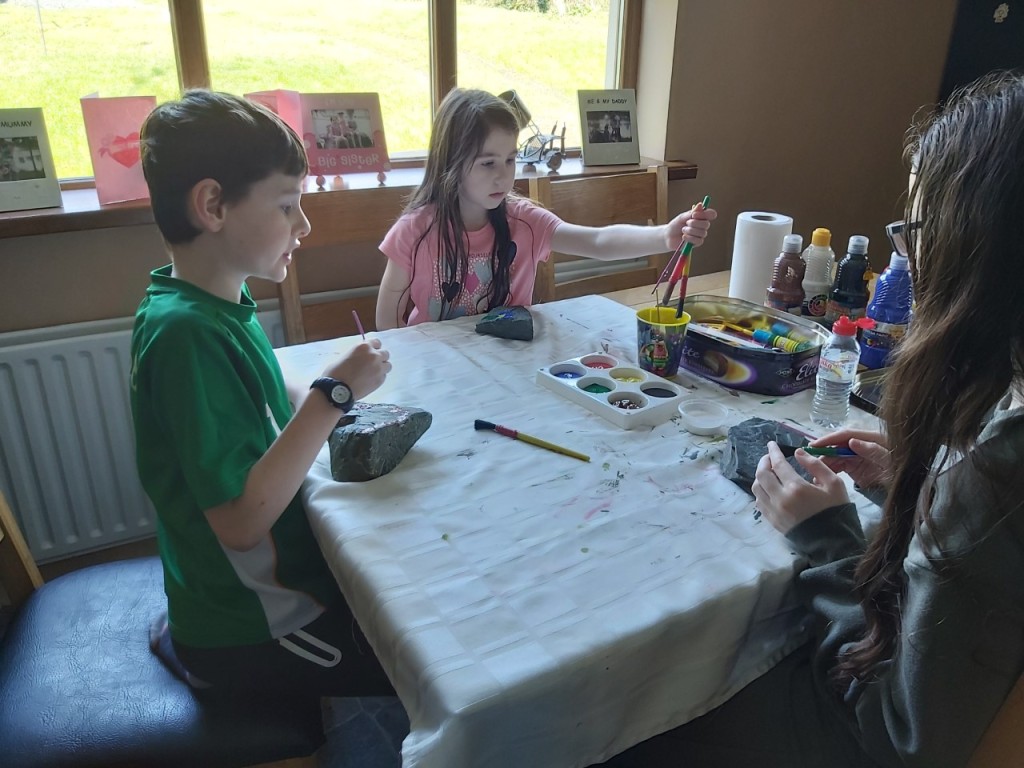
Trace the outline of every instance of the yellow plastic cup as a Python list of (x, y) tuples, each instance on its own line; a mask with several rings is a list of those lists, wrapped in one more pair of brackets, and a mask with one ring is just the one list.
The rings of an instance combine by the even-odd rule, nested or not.
[(666, 378), (674, 376), (678, 370), (685, 342), (686, 329), (691, 318), (685, 311), (677, 319), (675, 307), (656, 306), (637, 310), (637, 321), (638, 365), (644, 370)]

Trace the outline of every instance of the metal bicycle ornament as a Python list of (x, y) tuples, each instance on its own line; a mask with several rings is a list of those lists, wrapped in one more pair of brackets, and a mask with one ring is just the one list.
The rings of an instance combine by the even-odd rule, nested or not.
[(560, 133), (556, 131), (558, 127), (556, 120), (550, 133), (544, 133), (533, 120), (532, 115), (515, 90), (509, 90), (499, 94), (499, 98), (507, 102), (516, 116), (520, 132), (530, 130), (530, 135), (520, 143), (517, 152), (517, 161), (525, 162), (524, 171), (535, 172), (537, 163), (546, 164), (551, 171), (557, 171), (566, 155), (564, 146), (566, 127), (564, 121)]

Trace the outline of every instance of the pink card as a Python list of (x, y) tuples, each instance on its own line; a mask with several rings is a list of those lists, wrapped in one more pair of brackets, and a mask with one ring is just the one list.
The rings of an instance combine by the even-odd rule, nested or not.
[(266, 107), (276, 114), (301, 137), (303, 128), (301, 98), (299, 92), (281, 89), (274, 90), (246, 93), (245, 97)]
[(156, 105), (156, 96), (103, 98), (88, 96), (80, 99), (95, 178), (98, 199), (101, 204), (147, 199), (149, 195), (141, 166), (139, 133), (143, 122)]

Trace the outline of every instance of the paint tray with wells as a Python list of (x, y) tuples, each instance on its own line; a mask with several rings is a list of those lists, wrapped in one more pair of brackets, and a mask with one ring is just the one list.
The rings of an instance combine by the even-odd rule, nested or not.
[(536, 375), (537, 383), (599, 415), (626, 430), (642, 426), (656, 426), (670, 420), (677, 412), (677, 407), (685, 392), (680, 386), (653, 374), (642, 370), (635, 364), (604, 353), (593, 353), (540, 368)]

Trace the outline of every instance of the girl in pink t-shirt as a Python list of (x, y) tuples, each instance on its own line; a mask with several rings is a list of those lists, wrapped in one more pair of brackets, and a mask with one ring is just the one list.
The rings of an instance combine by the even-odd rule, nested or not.
[(699, 247), (717, 213), (698, 205), (660, 226), (611, 225), (602, 227), (586, 227), (564, 222), (551, 212), (513, 194), (519, 125), (507, 102), (481, 90), (454, 89), (443, 99), (434, 121), (423, 181), (414, 193), (403, 215), (379, 245), (388, 260), (378, 295), (376, 318), (377, 330), (399, 327), (412, 300), (408, 325), (486, 312), (500, 306), (531, 304), (537, 263), (549, 258), (551, 251), (603, 260), (638, 258), (675, 249), (683, 239)]

